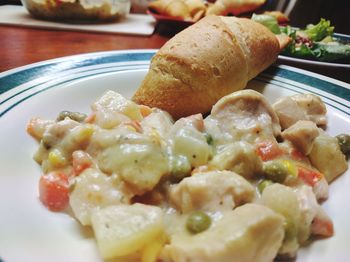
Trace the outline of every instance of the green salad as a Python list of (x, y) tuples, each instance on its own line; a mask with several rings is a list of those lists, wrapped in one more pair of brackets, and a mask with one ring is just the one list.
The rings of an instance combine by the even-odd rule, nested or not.
[(346, 42), (334, 36), (334, 28), (331, 24), (330, 21), (322, 18), (319, 23), (315, 25), (311, 24), (307, 25), (304, 29), (295, 28), (290, 26), (279, 26), (276, 18), (272, 16), (263, 14), (264, 15), (259, 15), (253, 14), (252, 19), (253, 20), (262, 24), (270, 29), (274, 34), (286, 34), (291, 38), (291, 42), (289, 44), (281, 53), (282, 55), (327, 62), (350, 63), (350, 42)]

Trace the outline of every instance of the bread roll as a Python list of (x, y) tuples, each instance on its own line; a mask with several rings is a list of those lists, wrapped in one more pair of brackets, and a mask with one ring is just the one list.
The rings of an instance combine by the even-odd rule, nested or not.
[(205, 13), (207, 8), (203, 1), (201, 0), (185, 0), (185, 2), (188, 7), (189, 8), (192, 20), (193, 21), (197, 21), (204, 16)]
[(276, 18), (278, 23), (281, 24), (286, 24), (290, 22), (289, 17), (280, 11), (265, 11), (263, 14), (269, 15), (274, 17)]
[(191, 16), (190, 11), (186, 4), (183, 0), (158, 0), (151, 2), (148, 4), (148, 8), (152, 11), (160, 14), (176, 18), (187, 20), (191, 19)]
[(159, 14), (176, 18), (179, 18), (184, 20), (197, 21), (202, 17), (203, 17), (206, 11), (206, 6), (202, 0), (156, 0), (148, 3), (148, 9)]
[(212, 106), (222, 97), (230, 93), (244, 88), (247, 82), (274, 62), (279, 52), (279, 44), (276, 36), (263, 26), (249, 19), (232, 17), (208, 16), (174, 36), (160, 49), (152, 59), (149, 71), (132, 99), (137, 103), (160, 108), (169, 112), (175, 119), (192, 114), (209, 112)]
[(236, 16), (240, 14), (253, 11), (257, 9), (263, 5), (266, 1), (264, 0), (217, 0), (213, 5), (209, 6), (207, 10), (206, 15), (220, 15), (225, 16), (229, 14), (232, 14)]

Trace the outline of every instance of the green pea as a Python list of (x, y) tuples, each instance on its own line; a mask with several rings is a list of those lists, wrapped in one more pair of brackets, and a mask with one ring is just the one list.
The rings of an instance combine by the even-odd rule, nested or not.
[(344, 134), (339, 134), (341, 135), (337, 135), (336, 137), (338, 141), (338, 143), (342, 152), (346, 155), (350, 153), (350, 135)]
[(47, 132), (46, 134), (45, 132), (41, 140), (40, 144), (47, 150), (48, 150), (56, 144), (57, 144), (57, 138), (53, 135), (51, 133)]
[(67, 117), (73, 120), (78, 122), (82, 122), (86, 119), (87, 115), (79, 112), (63, 111), (61, 111), (58, 116), (56, 120), (58, 121), (62, 121), (63, 120)]
[(212, 145), (214, 141), (213, 140), (212, 134), (211, 136), (209, 133), (206, 133), (204, 134), (208, 145)]
[(286, 219), (284, 225), (285, 235), (284, 240), (287, 241), (292, 239), (296, 237), (297, 235), (297, 229), (295, 223), (290, 219)]
[(285, 165), (283, 165), (280, 161), (277, 160), (273, 161), (265, 162), (263, 166), (263, 172), (266, 178), (274, 182), (281, 183), (283, 183), (287, 176), (288, 176), (289, 172)]
[(186, 227), (188, 231), (194, 234), (196, 234), (202, 232), (206, 230), (210, 227), (211, 223), (211, 219), (205, 212), (201, 211), (196, 211), (192, 213), (191, 213), (187, 219)]
[(257, 187), (260, 193), (262, 193), (266, 187), (273, 184), (274, 183), (270, 180), (264, 180), (266, 179), (262, 180), (258, 183)]
[(184, 178), (190, 174), (191, 170), (191, 165), (187, 157), (183, 156), (174, 156), (172, 159), (171, 164), (170, 181), (174, 183), (178, 183), (179, 182)]

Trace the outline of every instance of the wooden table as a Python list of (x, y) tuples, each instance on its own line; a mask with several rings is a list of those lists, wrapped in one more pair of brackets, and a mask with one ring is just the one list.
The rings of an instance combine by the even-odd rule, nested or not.
[(167, 36), (162, 36), (157, 33), (147, 37), (139, 36), (122, 35), (114, 34), (103, 34), (63, 31), (55, 31), (38, 29), (34, 29), (6, 26), (0, 26), (0, 72), (24, 65), (49, 59), (78, 54), (91, 52), (130, 49), (142, 49), (159, 48), (170, 38)]
[[(40, 29), (34, 29), (6, 26), (0, 26), (0, 72), (39, 61), (71, 55), (91, 52), (130, 49), (142, 49), (159, 48), (172, 36), (182, 28), (172, 29), (165, 25), (158, 25), (153, 36), (136, 36), (112, 34), (104, 34), (88, 33), (65, 31), (56, 31)], [(301, 66), (302, 68), (350, 83), (350, 71), (335, 68), (331, 70), (323, 68), (308, 66), (305, 67)]]

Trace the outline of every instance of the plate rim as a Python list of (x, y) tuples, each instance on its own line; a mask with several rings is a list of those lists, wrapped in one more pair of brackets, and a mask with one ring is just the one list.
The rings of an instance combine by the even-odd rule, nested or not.
[[(90, 59), (98, 57), (99, 55), (104, 56), (108, 56), (120, 54), (127, 54), (132, 53), (130, 54), (145, 53), (156, 53), (159, 49), (153, 48), (155, 49), (126, 49), (120, 50), (100, 51), (83, 53), (65, 56), (45, 60), (27, 64), (22, 66), (17, 67), (1, 72), (0, 73), (0, 84), (3, 77), (22, 71), (30, 69), (35, 67), (47, 65), (48, 66), (51, 64), (65, 62), (73, 59), (78, 60)], [(292, 70), (297, 69), (300, 73), (307, 74), (312, 73), (313, 77), (318, 78), (324, 78), (332, 82), (337, 82), (340, 84), (344, 84), (350, 87), (350, 84), (340, 80), (336, 79), (317, 73), (307, 70), (287, 65), (278, 65), (274, 64), (272, 65), (277, 67), (282, 66), (288, 68), (288, 70)], [(274, 61), (278, 63), (278, 60)]]
[(332, 63), (328, 62), (324, 62), (312, 60), (305, 59), (288, 56), (283, 55), (279, 55), (278, 58), (279, 61), (297, 62), (302, 64), (318, 66), (319, 67), (324, 67), (339, 68), (350, 69), (350, 64)]
[[(118, 62), (130, 62), (143, 61), (150, 63), (151, 59), (159, 49), (125, 49), (127, 50), (120, 50), (93, 52), (78, 54), (51, 59), (38, 62), (11, 69), (4, 72), (0, 73), (0, 98), (3, 97), (12, 90), (32, 81), (47, 81), (56, 77), (57, 73), (64, 73), (69, 71), (75, 69)], [(263, 72), (271, 75), (271, 77), (276, 76), (286, 77), (291, 71), (296, 77), (303, 80), (303, 84), (313, 83), (311, 86), (344, 99), (350, 103), (350, 84), (336, 79), (306, 70), (291, 66), (274, 63)], [(48, 75), (41, 75), (42, 72), (34, 72), (40, 68), (44, 70), (48, 71)], [(17, 75), (21, 75), (22, 79), (18, 79)], [(315, 85), (314, 82), (318, 82), (319, 86)], [(286, 78), (293, 80), (293, 76), (290, 78)], [(3, 103), (0, 99), (0, 105)], [(135, 60), (131, 58), (138, 58)]]
[[(150, 54), (154, 54), (158, 49), (126, 49), (124, 50), (100, 51), (94, 52), (90, 52), (66, 56), (41, 61), (32, 63), (11, 69), (0, 73), (0, 96), (10, 90), (21, 85), (26, 82), (39, 78), (31, 76), (40, 76), (41, 79), (45, 75), (39, 75), (44, 72), (39, 72), (39, 74), (34, 73), (27, 74), (29, 70), (34, 70), (36, 69), (40, 71), (41, 67), (46, 74), (47, 71), (48, 75), (52, 76), (65, 70), (70, 70), (74, 68), (78, 68), (86, 65), (81, 63), (86, 63), (92, 65), (96, 65), (99, 59), (107, 59), (115, 54), (120, 56), (125, 55), (136, 55), (138, 54), (147, 56), (147, 59), (141, 59), (138, 61), (146, 61), (150, 60)], [(62, 67), (66, 63), (66, 68)], [(13, 76), (19, 74), (16, 78)], [(27, 78), (31, 75), (30, 79)]]
[(82, 58), (87, 57), (85, 58), (94, 57), (100, 55), (107, 55), (115, 53), (134, 53), (151, 52), (155, 52), (160, 49), (153, 48), (155, 49), (150, 48), (152, 49), (127, 49), (119, 50), (103, 51), (89, 52), (71, 55), (64, 56), (50, 59), (40, 61), (31, 63), (21, 66), (17, 67), (1, 72), (0, 73), (0, 79), (5, 76), (21, 71), (35, 67), (43, 65), (48, 65), (52, 63), (57, 63), (65, 61), (70, 59), (77, 58)]

